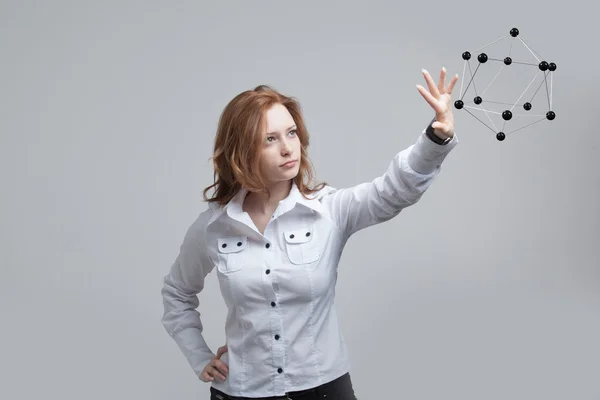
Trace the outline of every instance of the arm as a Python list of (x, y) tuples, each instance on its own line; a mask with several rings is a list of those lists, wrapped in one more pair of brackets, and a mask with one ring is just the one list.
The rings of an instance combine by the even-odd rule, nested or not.
[(161, 292), (163, 299), (164, 313), (161, 321), (168, 334), (174, 339), (198, 378), (205, 367), (215, 355), (210, 349), (202, 334), (203, 328), (197, 308), (199, 304), (198, 295), (204, 287), (204, 279), (212, 269), (212, 265), (208, 260), (203, 250), (204, 227), (205, 223), (203, 219), (205, 214), (201, 214), (199, 218), (192, 224), (186, 233), (178, 255), (168, 274), (164, 277), (163, 286)]
[(446, 72), (442, 67), (439, 85), (436, 87), (427, 71), (422, 71), (431, 92), (426, 91), (422, 86), (417, 85), (417, 89), (436, 112), (435, 118), (421, 134), (413, 145), (399, 152), (394, 158), (385, 173), (371, 182), (340, 190), (334, 190), (324, 197), (323, 201), (338, 227), (349, 237), (354, 233), (369, 226), (389, 220), (399, 214), (401, 210), (416, 203), (430, 186), (439, 173), (443, 161), (452, 149), (457, 145), (458, 141), (454, 134), (454, 124), (451, 106), (451, 92), (458, 78), (456, 74), (446, 88), (444, 81)]
[(370, 182), (357, 185), (353, 187), (336, 190), (324, 197), (323, 203), (328, 209), (337, 226), (349, 237), (356, 232), (367, 227), (387, 221), (398, 215), (403, 209), (416, 203), (430, 186), (441, 170), (442, 162), (449, 153), (458, 143), (458, 139), (455, 135), (450, 141), (443, 145), (435, 143), (427, 137), (424, 130), (418, 138), (416, 143), (396, 154), (384, 174)]

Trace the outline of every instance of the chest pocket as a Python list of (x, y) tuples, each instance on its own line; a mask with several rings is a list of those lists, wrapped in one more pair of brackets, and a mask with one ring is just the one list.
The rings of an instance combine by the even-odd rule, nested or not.
[(315, 235), (314, 228), (313, 226), (295, 228), (284, 232), (284, 237), (287, 255), (291, 263), (298, 265), (313, 263), (319, 259), (321, 255), (321, 247)]
[(217, 243), (218, 246), (217, 251), (219, 261), (218, 266), (219, 271), (226, 273), (234, 272), (240, 270), (243, 266), (245, 262), (244, 258), (248, 257), (247, 256), (248, 241), (246, 236), (232, 236), (230, 237), (218, 238)]

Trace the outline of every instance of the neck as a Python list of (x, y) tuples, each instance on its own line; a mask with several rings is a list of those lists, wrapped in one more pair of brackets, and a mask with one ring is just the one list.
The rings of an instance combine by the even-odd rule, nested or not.
[(250, 192), (246, 197), (244, 203), (244, 207), (265, 214), (272, 214), (277, 207), (280, 201), (284, 199), (289, 195), (292, 186), (292, 182), (290, 179), (289, 181), (279, 182), (271, 186), (270, 187), (271, 194), (269, 198), (268, 193), (254, 192)]

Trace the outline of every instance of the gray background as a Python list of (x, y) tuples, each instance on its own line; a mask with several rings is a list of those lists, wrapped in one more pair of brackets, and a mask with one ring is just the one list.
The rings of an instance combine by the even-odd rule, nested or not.
[[(311, 155), (320, 178), (339, 188), (356, 184), (381, 175), (396, 152), (412, 144), (433, 113), (414, 86), (424, 82), (419, 70), (426, 68), (437, 78), (441, 66), (462, 75), (462, 51), (473, 50), (506, 35), (514, 25), (531, 48), (558, 65), (553, 82), (553, 105), (557, 120), (541, 122), (497, 142), (493, 133), (466, 112), (456, 111), (456, 130), (462, 142), (446, 160), (442, 174), (421, 201), (392, 221), (361, 232), (351, 239), (341, 263), (337, 306), (352, 356), (355, 390), (361, 399), (600, 399), (600, 292), (598, 135), (597, 13), (582, 1), (479, 2), (329, 2), (57, 1), (2, 1), (0, 7), (0, 149), (2, 193), (0, 308), (0, 399), (208, 399), (208, 387), (196, 379), (176, 346), (161, 326), (161, 281), (175, 257), (186, 228), (206, 206), (201, 200), (201, 190), (211, 182), (211, 149), (218, 115), (233, 95), (264, 82), (301, 100), (312, 136)], [(223, 341), (224, 307), (213, 273), (200, 297), (207, 340), (215, 350)], [(523, 73), (494, 88), (513, 100), (520, 95), (530, 78)], [(490, 47), (490, 54), (504, 57), (505, 47)]]

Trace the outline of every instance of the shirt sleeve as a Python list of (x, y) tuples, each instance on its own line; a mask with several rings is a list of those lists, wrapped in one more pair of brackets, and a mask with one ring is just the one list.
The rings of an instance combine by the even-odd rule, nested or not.
[(173, 338), (192, 368), (198, 378), (205, 366), (215, 355), (210, 349), (203, 336), (203, 326), (197, 309), (199, 305), (198, 295), (204, 287), (205, 278), (213, 268), (204, 251), (204, 228), (202, 218), (198, 218), (189, 228), (180, 247), (179, 253), (169, 271), (163, 280), (162, 294), (164, 311), (161, 321), (168, 334)]
[(323, 196), (322, 201), (339, 229), (348, 237), (360, 230), (373, 225), (387, 221), (398, 215), (405, 208), (416, 203), (431, 185), (440, 172), (442, 164), (445, 158), (458, 143), (458, 138), (455, 134), (451, 140), (443, 145), (435, 143), (428, 138), (423, 130), (414, 144), (396, 154), (385, 172), (370, 182), (362, 183), (352, 187), (340, 189), (333, 189)]

